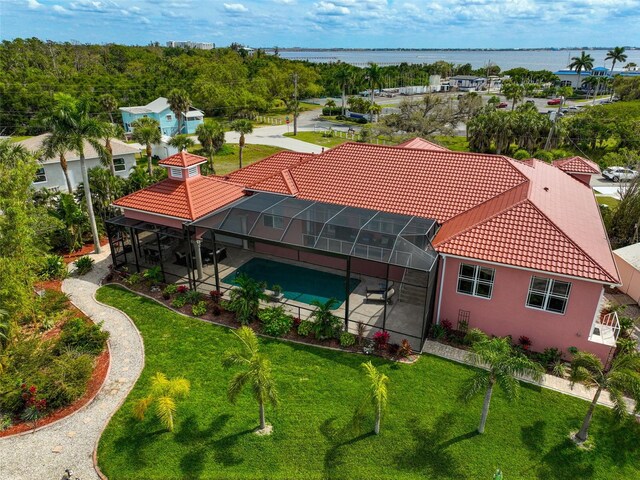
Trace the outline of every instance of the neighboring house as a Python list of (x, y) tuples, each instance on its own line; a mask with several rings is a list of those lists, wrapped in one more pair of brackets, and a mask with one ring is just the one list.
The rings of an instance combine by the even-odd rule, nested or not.
[(136, 120), (143, 117), (149, 117), (153, 118), (159, 122), (161, 131), (163, 135), (173, 136), (178, 133), (194, 134), (198, 125), (202, 124), (204, 120), (204, 113), (192, 106), (189, 111), (184, 113), (185, 118), (182, 124), (182, 132), (178, 132), (179, 124), (178, 119), (170, 107), (167, 98), (160, 97), (145, 106), (125, 107), (120, 107), (125, 132), (130, 133), (133, 131), (131, 124)]
[(165, 46), (172, 48), (189, 48), (206, 50), (210, 50), (215, 48), (215, 43), (205, 42), (181, 41), (167, 41)]
[(618, 289), (630, 297), (637, 303), (640, 304), (640, 243), (636, 243), (631, 245), (617, 249), (613, 251), (614, 259), (620, 273), (620, 283), (622, 284)]
[(486, 82), (486, 78), (470, 75), (457, 75), (449, 78), (449, 83), (451, 87), (456, 88), (460, 91), (478, 91), (482, 89)]
[(164, 159), (179, 152), (178, 149), (168, 144), (170, 143), (171, 137), (167, 135), (162, 135), (160, 143), (152, 145), (152, 155), (156, 156), (160, 159)]
[[(504, 156), (450, 151), (419, 138), (395, 147), (348, 142), (318, 155), (282, 152), (222, 177), (202, 178), (197, 167), (207, 159), (182, 152), (159, 163), (169, 169), (171, 178), (116, 201), (125, 214), (110, 221), (114, 265), (131, 264), (132, 258), (118, 242), (151, 232), (158, 251), (180, 242), (208, 245), (217, 258), (223, 244), (237, 247), (224, 271), (251, 255), (269, 255), (321, 269), (330, 268), (369, 286), (397, 295), (395, 302), (373, 311), (363, 294), (347, 294), (336, 313), (344, 317), (346, 326), (354, 332), (354, 322), (366, 323), (369, 328), (389, 330), (397, 341), (406, 336), (416, 348), (421, 348), (432, 324), (447, 321), (455, 328), (477, 328), (494, 335), (530, 338), (535, 352), (554, 346), (565, 353), (570, 346), (590, 351), (605, 359), (615, 344), (616, 318), (605, 324), (600, 314), (605, 286), (619, 284), (619, 276), (592, 189), (567, 172), (538, 160), (520, 162)], [(193, 255), (196, 274), (188, 267), (178, 274), (200, 289), (221, 289), (222, 276), (218, 266), (206, 276), (200, 249)], [(175, 263), (160, 261), (166, 271), (178, 264), (178, 251)], [(305, 311), (299, 302), (294, 304), (298, 315)]]
[[(57, 189), (61, 191), (67, 192), (67, 186), (64, 174), (58, 157), (46, 159), (40, 156), (40, 168), (37, 173), (33, 186), (39, 188)], [(141, 150), (116, 139), (111, 139), (116, 175), (127, 178), (131, 170), (136, 164), (135, 156)], [(79, 157), (74, 151), (68, 151), (65, 156), (67, 162), (70, 181), (74, 190), (82, 180)], [(49, 134), (42, 134), (16, 143), (34, 153), (41, 152), (43, 142)], [(86, 165), (87, 169), (102, 165), (97, 152), (89, 143), (85, 141), (84, 148)]]

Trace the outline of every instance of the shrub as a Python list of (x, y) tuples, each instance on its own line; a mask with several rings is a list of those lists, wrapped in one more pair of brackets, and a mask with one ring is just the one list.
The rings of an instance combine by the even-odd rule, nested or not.
[(66, 309), (69, 305), (69, 297), (64, 293), (59, 291), (53, 290), (46, 290), (43, 296), (39, 298), (38, 303), (38, 309), (49, 314), (62, 311)]
[(560, 361), (562, 356), (560, 350), (556, 348), (552, 347), (550, 348), (545, 348), (543, 352), (539, 355), (539, 359), (542, 364), (546, 367), (550, 367), (558, 361)]
[(277, 284), (274, 284), (271, 288), (275, 297), (279, 297), (282, 293), (283, 290), (281, 286)]
[(574, 355), (578, 353), (578, 348), (574, 346), (571, 346), (567, 349), (570, 354)]
[(322, 110), (322, 115), (325, 116), (329, 116), (340, 115), (341, 113), (341, 107), (327, 107), (325, 106)]
[(218, 290), (212, 290), (210, 293), (210, 295), (212, 299), (215, 303), (218, 303), (222, 297), (222, 292), (221, 292)]
[(169, 295), (172, 295), (178, 292), (178, 286), (174, 284), (169, 284), (164, 288), (163, 293), (165, 293)]
[(518, 342), (521, 347), (526, 351), (527, 349), (528, 351), (532, 344), (532, 342), (529, 337), (523, 335), (519, 337)]
[(385, 350), (388, 345), (390, 334), (385, 331), (378, 331), (374, 334), (373, 339), (374, 343), (377, 350)]
[(0, 432), (12, 426), (12, 421), (11, 416), (0, 413)]
[(340, 335), (340, 339), (339, 337), (340, 345), (343, 347), (349, 347), (354, 345), (356, 341), (356, 337), (352, 334), (349, 332), (344, 331)]
[(447, 319), (444, 319), (440, 324), (445, 331), (445, 332), (447, 335), (451, 333), (453, 330), (453, 326), (451, 321)]
[(298, 317), (294, 317), (293, 320), (293, 324), (296, 329), (300, 324), (302, 320)]
[(527, 151), (523, 149), (519, 149), (513, 154), (513, 158), (517, 160), (523, 160), (531, 158), (531, 154)]
[(186, 304), (186, 300), (184, 296), (182, 295), (180, 295), (175, 298), (174, 299), (171, 304), (173, 308), (181, 308)]
[(637, 350), (638, 343), (635, 339), (631, 338), (626, 338), (622, 337), (617, 340), (616, 349), (616, 354), (622, 354), (631, 353)]
[(219, 316), (222, 312), (222, 310), (219, 304), (214, 304), (212, 308), (212, 312), (214, 316)]
[(179, 285), (181, 286), (177, 286), (176, 292), (179, 294), (184, 294), (188, 292), (190, 288), (184, 285)]
[(340, 319), (331, 312), (331, 308), (336, 301), (333, 297), (324, 302), (320, 302), (319, 300), (313, 300), (311, 304), (316, 307), (310, 317), (314, 319), (312, 329), (315, 337), (320, 340), (324, 340), (330, 338), (338, 337), (341, 329), (342, 323)]
[(73, 349), (79, 352), (97, 355), (103, 351), (110, 333), (101, 329), (102, 323), (96, 324), (88, 322), (81, 318), (75, 318), (66, 322), (62, 328), (55, 349), (60, 355), (68, 349)]
[(629, 336), (630, 332), (633, 328), (634, 326), (634, 322), (632, 318), (625, 316), (620, 316), (619, 318), (620, 332), (620, 336), (625, 337)]
[(126, 278), (124, 279), (124, 283), (130, 286), (134, 286), (138, 284), (142, 281), (142, 275), (139, 273), (133, 273)]
[(258, 317), (263, 324), (263, 330), (265, 334), (277, 337), (281, 336), (289, 332), (293, 325), (293, 318), (285, 312), (283, 306), (279, 306), (275, 307), (267, 307), (259, 312)]
[(63, 257), (56, 255), (47, 255), (44, 260), (44, 263), (39, 273), (39, 277), (45, 280), (53, 280), (64, 279), (67, 275), (68, 271), (66, 265), (63, 260)]
[(358, 124), (367, 124), (368, 122), (368, 120), (366, 118), (362, 117), (355, 120)]
[(440, 339), (444, 338), (446, 334), (446, 330), (444, 328), (441, 324), (436, 324), (432, 326), (432, 337), (435, 339)]
[(387, 345), (387, 350), (390, 355), (394, 357), (396, 356), (400, 348), (400, 345), (395, 343), (391, 343)]
[(228, 305), (228, 309), (234, 312), (239, 322), (243, 324), (247, 324), (254, 320), (259, 311), (260, 301), (268, 299), (264, 293), (265, 288), (264, 283), (257, 281), (244, 274), (239, 274), (234, 280), (237, 286), (230, 291), (230, 300)]
[(160, 266), (155, 266), (150, 268), (143, 272), (143, 277), (150, 285), (154, 285), (162, 282), (163, 278), (162, 270)]
[(51, 408), (58, 408), (69, 404), (82, 396), (85, 392), (93, 371), (94, 359), (88, 354), (78, 354), (72, 351), (66, 351), (52, 362), (51, 368), (47, 369), (47, 383), (42, 385), (41, 391)]
[(85, 275), (93, 269), (94, 261), (91, 257), (84, 255), (74, 262), (75, 266), (79, 275)]
[(413, 352), (412, 348), (408, 340), (407, 339), (403, 339), (401, 343), (400, 347), (397, 353), (397, 357), (400, 358), (408, 358)]
[(204, 301), (200, 301), (198, 302), (192, 306), (192, 314), (195, 316), (201, 316), (205, 314), (207, 310), (207, 303)]
[(564, 378), (566, 376), (567, 368), (567, 367), (560, 359), (553, 364), (551, 368), (553, 375)]
[(300, 336), (307, 337), (310, 333), (312, 329), (313, 325), (313, 322), (309, 321), (301, 321), (298, 327), (297, 332)]
[(554, 160), (554, 156), (551, 152), (543, 150), (539, 150), (535, 152), (534, 151), (533, 158), (534, 158), (550, 163)]
[(199, 292), (195, 290), (188, 290), (184, 295), (185, 301), (190, 304), (194, 305), (202, 301), (203, 295)]

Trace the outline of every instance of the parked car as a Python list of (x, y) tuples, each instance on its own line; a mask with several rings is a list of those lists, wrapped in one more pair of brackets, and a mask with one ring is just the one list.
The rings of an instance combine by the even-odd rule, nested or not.
[(547, 101), (547, 105), (559, 105), (562, 103), (562, 99), (560, 98), (556, 98)]
[(504, 102), (502, 102), (498, 104), (497, 103), (496, 108), (506, 108), (508, 105), (508, 103)]
[(606, 168), (603, 172), (604, 177), (611, 180), (615, 182), (632, 180), (638, 176), (638, 172), (634, 170), (628, 168), (616, 166)]

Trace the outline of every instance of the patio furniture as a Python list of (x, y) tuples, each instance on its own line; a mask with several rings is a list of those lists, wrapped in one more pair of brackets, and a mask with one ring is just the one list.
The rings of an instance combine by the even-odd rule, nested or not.
[(366, 296), (365, 298), (367, 302), (371, 301), (388, 302), (390, 305), (392, 302), (392, 298), (395, 294), (395, 288), (390, 288), (385, 291), (384, 289), (372, 288), (366, 287)]

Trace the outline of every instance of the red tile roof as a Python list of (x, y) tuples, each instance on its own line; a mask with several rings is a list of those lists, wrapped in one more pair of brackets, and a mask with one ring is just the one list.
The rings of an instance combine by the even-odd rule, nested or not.
[(597, 174), (601, 173), (599, 166), (595, 162), (579, 156), (572, 157), (553, 161), (554, 166), (568, 173), (574, 173)]
[(182, 151), (164, 159), (159, 162), (159, 165), (164, 165), (169, 166), (180, 167), (185, 168), (203, 163), (208, 160), (204, 157), (196, 155), (183, 151)]
[[(289, 172), (298, 190), (296, 197), (437, 219), (441, 223), (528, 180), (507, 158), (502, 156), (444, 151), (432, 151), (372, 145), (348, 142), (329, 150), (322, 154), (309, 157), (304, 161), (289, 168)], [(265, 180), (251, 185), (250, 189), (288, 194), (293, 194), (279, 172)]]
[(247, 186), (253, 185), (275, 175), (279, 175), (283, 171), (293, 166), (305, 161), (313, 156), (313, 154), (292, 152), (290, 151), (281, 151), (262, 160), (228, 174), (224, 178), (231, 182), (242, 185)]
[(421, 138), (417, 136), (416, 138), (410, 139), (396, 146), (399, 147), (410, 148), (427, 150), (438, 151), (449, 151), (449, 149), (437, 144)]
[(216, 178), (199, 176), (185, 181), (166, 179), (158, 183), (121, 198), (113, 203), (117, 206), (189, 220), (194, 220), (207, 214), (244, 196), (244, 188), (228, 183)]

